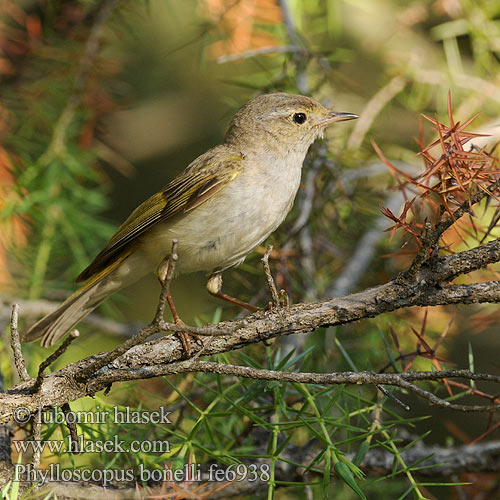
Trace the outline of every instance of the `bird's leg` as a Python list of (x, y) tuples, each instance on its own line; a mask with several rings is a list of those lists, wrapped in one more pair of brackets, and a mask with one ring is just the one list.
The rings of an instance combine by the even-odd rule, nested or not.
[(252, 312), (256, 312), (262, 309), (221, 292), (222, 284), (222, 276), (220, 272), (214, 272), (210, 277), (208, 281), (206, 286), (207, 290), (211, 295), (215, 297), (226, 301), (234, 305), (236, 305)]
[[(169, 290), (170, 283), (174, 275), (176, 262), (178, 258), (177, 253), (178, 239), (172, 239), (172, 252), (163, 259), (157, 270), (157, 276), (162, 287), (162, 292), (160, 298), (160, 302), (155, 319), (157, 321), (163, 318), (164, 315), (165, 299), (169, 306), (175, 325), (186, 325), (180, 318), (176, 310), (174, 302)], [(177, 333), (187, 357), (189, 357), (191, 352), (191, 346), (189, 340), (189, 335), (194, 336), (198, 342), (200, 337), (183, 331)]]
[[(174, 274), (177, 257), (176, 249), (177, 249), (178, 242), (175, 238), (172, 242), (172, 253), (166, 256), (159, 265), (157, 271), (157, 276), (162, 288), (162, 299), (167, 301), (173, 317), (174, 323), (178, 325), (185, 325), (178, 315), (171, 295), (169, 289), (170, 283)], [(191, 350), (186, 333), (182, 332), (177, 333), (187, 357), (189, 357)], [(161, 313), (161, 318), (163, 318), (163, 310), (158, 309), (157, 316)], [(163, 302), (163, 308), (165, 303)], [(164, 295), (166, 291), (166, 296)]]
[(171, 295), (170, 292), (167, 295), (167, 302), (168, 304), (173, 317), (174, 323), (180, 325), (185, 325), (185, 324), (180, 318), (176, 310), (176, 308)]
[[(194, 337), (196, 341), (200, 341), (199, 337), (196, 334), (184, 332), (178, 332), (177, 334), (182, 344), (184, 351), (189, 358), (191, 351), (191, 347), (189, 339), (190, 336)], [(173, 317), (174, 323), (178, 325), (186, 325), (181, 319), (178, 314), (170, 292), (167, 295), (167, 302)]]

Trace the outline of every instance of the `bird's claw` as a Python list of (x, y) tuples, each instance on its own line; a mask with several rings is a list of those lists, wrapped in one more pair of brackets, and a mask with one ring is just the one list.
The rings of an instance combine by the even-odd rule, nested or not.
[[(178, 336), (183, 348), (186, 358), (189, 358), (191, 355), (192, 346), (190, 338), (194, 338), (196, 343), (203, 346), (203, 343), (199, 335), (189, 332), (184, 332), (180, 331), (182, 332), (177, 332), (177, 336)], [(182, 326), (187, 326), (180, 318), (175, 318), (175, 324)]]

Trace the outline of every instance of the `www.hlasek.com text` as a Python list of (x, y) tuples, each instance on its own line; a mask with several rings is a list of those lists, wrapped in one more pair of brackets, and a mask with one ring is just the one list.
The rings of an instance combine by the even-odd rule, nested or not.
[(130, 441), (120, 440), (116, 434), (112, 439), (104, 440), (85, 440), (83, 435), (80, 434), (77, 441), (73, 441), (68, 435), (68, 442), (61, 440), (13, 440), (14, 449), (19, 453), (38, 452), (42, 453), (44, 450), (48, 450), (51, 454), (57, 454), (66, 452), (95, 453), (157, 453), (161, 454), (170, 452), (170, 443), (166, 440), (136, 440)]

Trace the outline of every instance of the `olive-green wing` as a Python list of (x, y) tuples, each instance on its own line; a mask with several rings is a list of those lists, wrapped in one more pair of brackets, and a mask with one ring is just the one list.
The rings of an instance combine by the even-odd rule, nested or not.
[(207, 200), (235, 178), (242, 170), (242, 156), (234, 154), (220, 157), (209, 152), (196, 160), (184, 171), (159, 192), (152, 196), (133, 211), (126, 221), (122, 224), (103, 249), (86, 269), (77, 277), (76, 281), (84, 281), (106, 268), (112, 258), (126, 246), (153, 225), (160, 221), (164, 221), (178, 214), (187, 212), (194, 209)]

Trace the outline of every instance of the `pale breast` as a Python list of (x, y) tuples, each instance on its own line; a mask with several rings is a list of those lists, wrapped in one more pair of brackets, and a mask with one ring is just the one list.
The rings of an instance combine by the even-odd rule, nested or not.
[(179, 239), (177, 270), (182, 273), (197, 271), (211, 271), (215, 269), (223, 269), (240, 263), (248, 253), (261, 243), (279, 226), (291, 208), (300, 183), (301, 168), (303, 159), (303, 154), (301, 158), (296, 157), (288, 158), (288, 162), (275, 162), (266, 168), (260, 164), (258, 168), (251, 169), (245, 166), (243, 172), (213, 197), (192, 211), (187, 213), (177, 220), (158, 224), (149, 231), (153, 244), (149, 244), (148, 257), (157, 265), (170, 250), (172, 238)]

